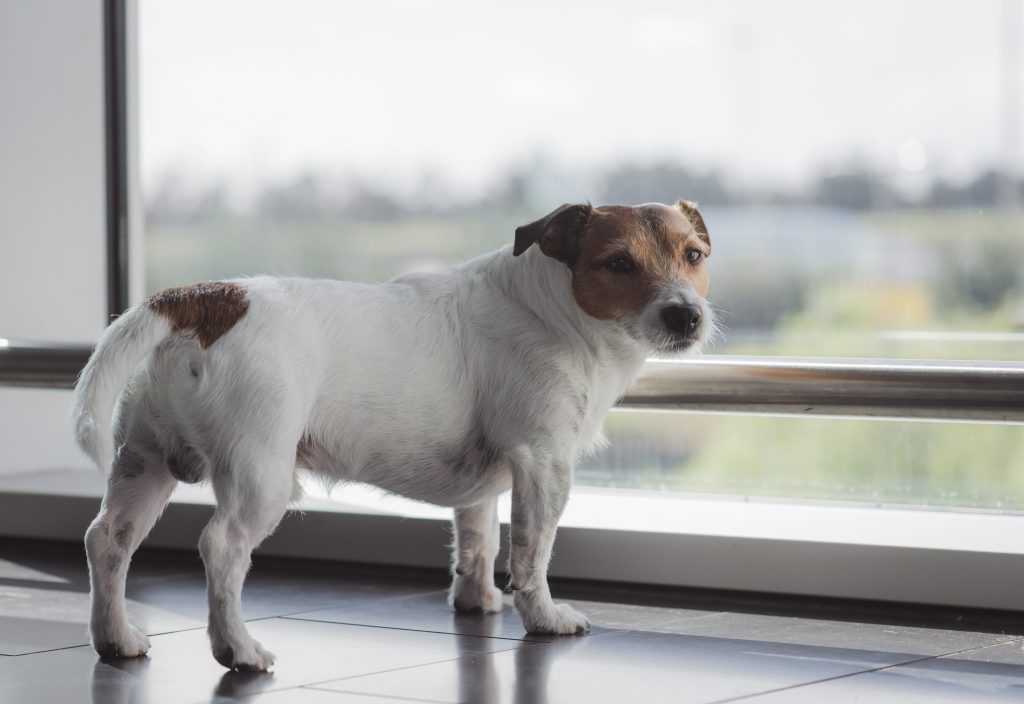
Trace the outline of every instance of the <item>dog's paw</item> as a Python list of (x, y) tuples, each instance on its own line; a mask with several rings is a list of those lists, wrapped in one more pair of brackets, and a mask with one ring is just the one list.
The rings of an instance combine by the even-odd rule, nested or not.
[(492, 584), (484, 584), (474, 583), (457, 577), (450, 591), (449, 601), (455, 610), (462, 613), (499, 613), (503, 608), (503, 592)]
[(523, 623), (528, 633), (535, 634), (566, 635), (578, 635), (586, 633), (590, 628), (590, 623), (587, 617), (567, 604), (552, 604), (551, 608), (543, 609), (531, 614), (523, 615)]
[(148, 637), (132, 625), (126, 624), (125, 630), (120, 634), (116, 636), (103, 635), (94, 633), (92, 637), (92, 642), (95, 650), (101, 657), (112, 658), (131, 658), (145, 656), (151, 646)]
[(274, 663), (275, 656), (263, 648), (260, 643), (250, 638), (247, 642), (234, 645), (214, 646), (213, 654), (218, 663), (231, 670), (242, 672), (260, 672), (268, 670)]

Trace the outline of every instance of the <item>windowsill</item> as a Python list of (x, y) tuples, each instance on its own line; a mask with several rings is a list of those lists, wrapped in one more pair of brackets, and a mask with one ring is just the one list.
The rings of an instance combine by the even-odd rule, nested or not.
[[(1017, 555), (1024, 554), (1024, 546), (1019, 537), (1024, 521), (1024, 515), (987, 512), (884, 507), (821, 502), (761, 499), (575, 486), (559, 527), (566, 528), (851, 545), (960, 551)], [(303, 513), (348, 513), (450, 522), (452, 510), (386, 494), (370, 486), (355, 484), (339, 487), (330, 496), (315, 483), (305, 484), (306, 495), (296, 508)], [(0, 477), (0, 491), (99, 499), (103, 493), (103, 477), (91, 469), (45, 471)], [(171, 503), (211, 507), (214, 503), (210, 487), (179, 484)], [(508, 524), (511, 503), (507, 493), (499, 501), (499, 515), (503, 524)]]
[[(561, 524), (549, 573), (557, 577), (670, 586), (794, 594), (1024, 611), (1024, 555), (1018, 538), (1024, 516), (751, 501), (577, 488)], [(265, 554), (331, 560), (446, 569), (448, 562), (449, 510), (382, 496), (371, 489), (344, 487), (336, 500), (310, 495), (259, 550)], [(79, 541), (97, 509), (103, 478), (93, 470), (68, 470), (0, 477), (0, 535)], [(194, 550), (201, 530), (213, 511), (208, 490), (182, 487), (146, 543), (153, 546)]]

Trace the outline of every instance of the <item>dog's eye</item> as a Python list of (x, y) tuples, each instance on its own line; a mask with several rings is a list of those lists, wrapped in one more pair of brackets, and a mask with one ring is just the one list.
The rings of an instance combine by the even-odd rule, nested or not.
[(612, 270), (621, 273), (628, 273), (633, 271), (637, 268), (635, 263), (630, 259), (626, 257), (620, 257), (610, 261), (606, 266)]
[(686, 254), (686, 259), (690, 264), (694, 265), (700, 262), (704, 257), (704, 253), (699, 250), (691, 249)]

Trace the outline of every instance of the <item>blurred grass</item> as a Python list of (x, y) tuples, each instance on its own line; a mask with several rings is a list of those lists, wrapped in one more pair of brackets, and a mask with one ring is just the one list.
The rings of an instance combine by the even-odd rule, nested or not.
[[(1002, 425), (751, 416), (679, 416), (675, 421), (679, 427), (696, 421), (708, 434), (700, 438), (684, 464), (661, 463), (649, 457), (626, 472), (608, 472), (607, 468), (593, 468), (609, 480), (603, 483), (626, 487), (762, 497), (785, 497), (920, 506), (981, 508), (1014, 511), (1024, 510), (1024, 435), (1019, 427)], [(609, 428), (614, 436), (619, 436), (620, 413), (610, 415)]]

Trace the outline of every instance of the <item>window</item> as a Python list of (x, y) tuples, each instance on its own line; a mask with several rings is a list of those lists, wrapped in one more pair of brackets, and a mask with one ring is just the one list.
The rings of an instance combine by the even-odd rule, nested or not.
[[(702, 414), (614, 410), (608, 424), (613, 446), (584, 462), (560, 531), (551, 573), (555, 576), (1015, 609), (1024, 608), (1015, 580), (998, 580), (1019, 562), (1021, 435), (1015, 425), (870, 420), (886, 407), (992, 420), (1022, 420), (1020, 192), (1020, 5), (1014, 0), (991, 4), (862, 2), (838, 7), (798, 1), (717, 5), (648, 2), (594, 6), (530, 3), (503, 8), (414, 0), (374, 3), (111, 0), (79, 8), (47, 47), (25, 44), (53, 14), (18, 10), (0, 25), (11, 64), (35, 70), (0, 73), (5, 92), (26, 98), (0, 116), (6, 159), (0, 163), (3, 236), (30, 256), (2, 259), (1, 335), (59, 342), (54, 349), (0, 343), (0, 379), (68, 388), (83, 361), (101, 323), (105, 292), (112, 308), (171, 284), (261, 272), (331, 276), (370, 281), (459, 260), (508, 242), (514, 227), (566, 200), (621, 201), (699, 199), (715, 243), (712, 292), (726, 329), (712, 356), (680, 364), (655, 362), (639, 387), (662, 394), (655, 407), (701, 410)], [(102, 480), (72, 447), (66, 425), (67, 391), (6, 388), (0, 395), (7, 454), (0, 475), (0, 534), (78, 540), (95, 511)], [(277, 554), (434, 567), (446, 566), (447, 510), (380, 499), (378, 491), (347, 487), (333, 498), (314, 496), (260, 549)], [(148, 544), (192, 550), (211, 506), (202, 490), (182, 486)], [(103, 273), (102, 188), (104, 132), (96, 118), (106, 117), (108, 191), (122, 200), (107, 212), (107, 265), (121, 274), (122, 237), (129, 233), (130, 281)], [(45, 275), (68, 300), (52, 318), (33, 314), (22, 283)], [(901, 368), (917, 381), (892, 386), (863, 368)], [(792, 417), (713, 415), (708, 411), (780, 410), (779, 399)], [(35, 150), (24, 135), (42, 136), (69, 149)], [(135, 218), (139, 185), (145, 192), (145, 237)], [(818, 392), (817, 408), (796, 407), (788, 398), (810, 399), (807, 380)], [(662, 382), (668, 368), (683, 372), (686, 389)], [(126, 92), (102, 93), (99, 75), (120, 87), (123, 67)], [(136, 128), (141, 128), (141, 174), (134, 172)], [(364, 535), (360, 541), (320, 541), (330, 533)], [(61, 265), (38, 264), (58, 251)], [(78, 471), (38, 473), (70, 464)], [(626, 403), (644, 405), (639, 390)]]
[[(532, 3), (486, 9), (469, 2), (388, 1), (361, 6), (311, 0), (296, 3), (198, 2), (160, 3), (141, 3), (141, 145), (146, 212), (145, 285), (148, 292), (194, 280), (267, 272), (379, 281), (407, 271), (441, 266), (508, 243), (515, 227), (568, 200), (635, 203), (688, 196), (700, 201), (713, 241), (711, 296), (724, 326), (716, 354), (1018, 360), (1024, 355), (1024, 219), (1020, 206), (1021, 18), (1016, 3), (921, 2), (824, 4), (801, 0), (770, 3), (647, 2), (590, 5)], [(1013, 426), (691, 415), (617, 411), (608, 420), (612, 446), (580, 466), (578, 483), (594, 486), (1018, 511), (1024, 503), (1015, 470), (1024, 458), (1024, 440)]]

